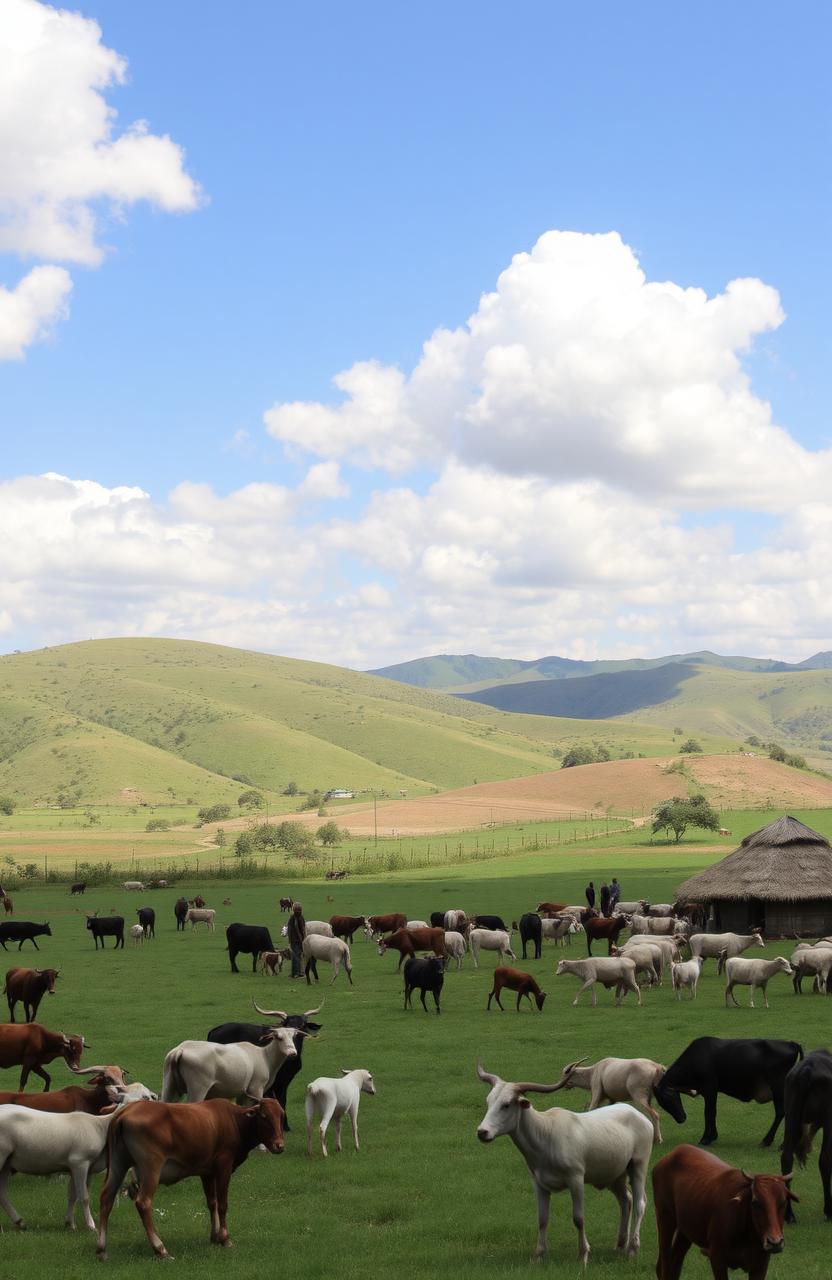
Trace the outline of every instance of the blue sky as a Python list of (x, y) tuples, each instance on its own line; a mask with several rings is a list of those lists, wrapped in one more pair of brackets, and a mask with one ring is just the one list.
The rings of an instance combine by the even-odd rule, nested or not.
[[(611, 4), (279, 5), (252, 0), (230, 10), (211, 3), (85, 0), (81, 12), (101, 27), (101, 44), (129, 60), (129, 80), (103, 92), (118, 115), (114, 136), (138, 118), (185, 150), (182, 167), (206, 197), (168, 212), (148, 187), (148, 199), (89, 198), (104, 259), (94, 266), (0, 239), (0, 283), (11, 289), (36, 263), (58, 264), (73, 278), (68, 315), (0, 367), (4, 481), (56, 472), (72, 481), (141, 489), (155, 521), (144, 569), (140, 545), (80, 575), (85, 542), (62, 514), (30, 571), (11, 565), (0, 642), (8, 649), (102, 633), (177, 633), (362, 665), (444, 648), (533, 656), (542, 651), (615, 654), (708, 644), (797, 656), (831, 642), (821, 565), (801, 564), (826, 535), (820, 512), (795, 531), (789, 513), (803, 494), (822, 506), (829, 435), (830, 119), (828, 6)], [(739, 351), (754, 392), (798, 450), (773, 464), (789, 498), (778, 502), (762, 482), (736, 503), (719, 480), (686, 498), (658, 477), (651, 502), (649, 487), (583, 463), (563, 475), (550, 465), (569, 426), (542, 419), (522, 474), (529, 486), (507, 498), (531, 512), (528, 540), (501, 562), (502, 532), (440, 528), (436, 508), (478, 506), (468, 480), (480, 479), (482, 508), (501, 509), (503, 484), (517, 486), (517, 471), (498, 449), (464, 449), (466, 501), (461, 498), (454, 429), (414, 448), (396, 469), (337, 439), (310, 452), (294, 434), (266, 435), (263, 416), (275, 403), (339, 403), (332, 376), (366, 360), (410, 374), (433, 330), (462, 326), (513, 259), (551, 230), (618, 234), (649, 279), (720, 295), (733, 278), (754, 278), (777, 290), (786, 320), (752, 322), (751, 351)], [(641, 579), (623, 582), (610, 609), (608, 576), (584, 562), (556, 564), (545, 585), (534, 563), (534, 514), (578, 502), (607, 509), (620, 493), (622, 527), (649, 526), (661, 512)], [(313, 465), (332, 465), (282, 531), (235, 509), (234, 548), (222, 542), (223, 578), (166, 566), (158, 544), (180, 540), (182, 522), (206, 517), (202, 556), (233, 522), (227, 507), (169, 501), (178, 486), (210, 486), (212, 503), (257, 483), (295, 492)], [(401, 555), (385, 558), (367, 527), (368, 505), (403, 489), (423, 501), (401, 538)], [(708, 617), (706, 579), (674, 603), (659, 585), (699, 575), (706, 553), (712, 579), (727, 573), (732, 591)], [(231, 564), (252, 537), (265, 549), (258, 573)], [(743, 618), (731, 617), (737, 584), (756, 584)], [(604, 494), (548, 492), (577, 482), (606, 486)], [(69, 564), (74, 585), (61, 606), (53, 590)], [(274, 547), (292, 546), (296, 573), (286, 573)], [(675, 539), (684, 544), (661, 566), (655, 549)], [(457, 563), (458, 573), (425, 568), (430, 557)], [(0, 188), (0, 227), (16, 195)], [(753, 429), (736, 448), (740, 474)], [(70, 539), (57, 557), (46, 551), (59, 536)], [(647, 553), (639, 543), (626, 556), (632, 565)], [(375, 604), (355, 591), (376, 584)], [(494, 430), (516, 429), (509, 412)]]

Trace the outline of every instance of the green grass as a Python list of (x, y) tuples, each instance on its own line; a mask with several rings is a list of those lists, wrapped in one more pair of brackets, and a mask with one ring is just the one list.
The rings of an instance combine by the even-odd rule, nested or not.
[[(229, 1220), (236, 1249), (223, 1254), (207, 1245), (207, 1224), (198, 1181), (157, 1193), (158, 1227), (178, 1266), (211, 1277), (249, 1277), (290, 1267), (295, 1275), (359, 1277), (402, 1271), (425, 1277), (495, 1280), (527, 1275), (535, 1234), (535, 1200), (525, 1164), (506, 1138), (484, 1148), (474, 1137), (487, 1092), (473, 1074), (476, 1058), (506, 1078), (554, 1079), (565, 1062), (584, 1055), (647, 1055), (668, 1063), (697, 1034), (797, 1038), (809, 1049), (827, 1041), (828, 1007), (819, 997), (794, 997), (786, 978), (771, 982), (771, 1011), (723, 1008), (722, 985), (709, 962), (696, 1003), (676, 1003), (668, 986), (615, 1010), (610, 993), (599, 996), (599, 1008), (570, 1006), (577, 986), (572, 978), (554, 979), (555, 948), (526, 963), (550, 992), (544, 1013), (485, 1012), (494, 957), (446, 977), (442, 1018), (403, 1010), (394, 959), (359, 941), (353, 948), (355, 987), (323, 981), (319, 990), (246, 972), (230, 975), (221, 928), (215, 936), (174, 933), (171, 891), (146, 895), (157, 909), (158, 938), (139, 950), (95, 952), (83, 925), (82, 909), (122, 910), (129, 920), (146, 898), (108, 888), (88, 893), (82, 905), (54, 886), (17, 894), (17, 917), (50, 920), (54, 932), (37, 957), (9, 952), (9, 963), (61, 964), (60, 992), (41, 1009), (45, 1024), (86, 1034), (89, 1062), (119, 1061), (152, 1087), (159, 1087), (164, 1053), (184, 1037), (202, 1038), (216, 1022), (248, 1016), (253, 995), (265, 1006), (304, 1009), (325, 996), (322, 1035), (305, 1048), (303, 1073), (289, 1096), (294, 1128), (280, 1159), (255, 1153), (232, 1182)], [(535, 855), (514, 854), (499, 863), (341, 882), (297, 885), (308, 919), (342, 911), (402, 910), (419, 917), (454, 905), (514, 917), (546, 895), (579, 901), (587, 879), (618, 873), (626, 896), (665, 897), (708, 856), (690, 851), (596, 850), (586, 847)], [(59, 1271), (71, 1280), (87, 1276), (94, 1263), (94, 1242), (85, 1231), (63, 1233), (64, 1184), (18, 1176), (12, 1182), (12, 1199), (30, 1223), (27, 1235), (4, 1232), (4, 1274), (29, 1278)], [(363, 1065), (375, 1074), (379, 1096), (361, 1099), (361, 1151), (306, 1160), (300, 1130), (303, 1081)], [(829, 1226), (823, 1222), (818, 1174), (813, 1161), (797, 1178), (799, 1225), (788, 1230), (786, 1255), (773, 1261), (771, 1277), (828, 1278)], [(777, 1152), (756, 1146), (770, 1121), (770, 1108), (719, 1099), (720, 1157), (752, 1170), (777, 1171)], [(207, 886), (223, 927), (232, 918), (267, 923), (278, 933), (277, 897), (294, 886), (270, 882)], [(109, 1273), (117, 1280), (156, 1269), (133, 1205), (124, 1200), (111, 1220)], [(614, 1256), (615, 1205), (609, 1193), (587, 1192), (590, 1274), (609, 1280), (626, 1269)], [(554, 1196), (547, 1275), (572, 1278), (580, 1274), (567, 1197)], [(667, 1150), (680, 1141), (696, 1142), (701, 1134), (702, 1104), (692, 1099), (684, 1126), (663, 1119)], [(641, 1258), (625, 1272), (638, 1280), (654, 1276), (655, 1246), (652, 1207), (647, 1208)], [(693, 1280), (711, 1273), (694, 1250), (683, 1274)], [(580, 1110), (586, 1095), (568, 1092), (557, 1101)], [(65, 1068), (54, 1066), (55, 1086), (70, 1082)], [(5, 1071), (5, 1087), (16, 1086), (17, 1072)]]

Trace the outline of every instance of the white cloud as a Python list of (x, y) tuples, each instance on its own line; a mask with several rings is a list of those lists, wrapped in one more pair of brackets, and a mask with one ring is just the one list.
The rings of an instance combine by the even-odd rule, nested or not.
[(357, 364), (333, 380), (346, 399), (336, 406), (311, 402), (274, 405), (264, 416), (269, 433), (293, 448), (396, 471), (450, 454), (471, 466), (486, 466), (507, 475), (538, 476), (557, 483), (592, 478), (638, 495), (686, 505), (749, 506), (774, 511), (787, 510), (797, 494), (822, 496), (832, 480), (832, 452), (810, 453), (773, 422), (769, 405), (754, 394), (741, 360), (759, 335), (778, 327), (784, 318), (776, 291), (756, 279), (736, 279), (712, 299), (703, 290), (647, 280), (633, 251), (614, 233), (598, 235), (551, 231), (542, 236), (530, 253), (518, 253), (462, 329), (438, 329), (424, 345), (421, 360), (410, 375), (369, 360)]
[(34, 267), (12, 290), (0, 285), (0, 361), (21, 359), (29, 345), (48, 336), (54, 323), (64, 318), (68, 310), (68, 299), (72, 289), (72, 280), (64, 268), (53, 266)]
[[(201, 199), (199, 187), (185, 170), (183, 150), (168, 137), (151, 133), (145, 121), (137, 121), (118, 132), (115, 111), (106, 101), (104, 92), (126, 81), (126, 59), (104, 45), (98, 23), (81, 15), (32, 0), (2, 0), (0, 7), (0, 252), (52, 262), (73, 262), (95, 267), (103, 258), (102, 234), (106, 215), (119, 216), (125, 208), (143, 200), (169, 213), (195, 210)], [(69, 277), (62, 271), (63, 295), (57, 299), (57, 274), (52, 274), (52, 311), (43, 311), (28, 331), (20, 320), (0, 348), (0, 358), (19, 358), (26, 346), (42, 337), (49, 319), (60, 319), (69, 289)], [(6, 312), (19, 289), (0, 295), (0, 308)], [(7, 328), (0, 313), (0, 335)]]

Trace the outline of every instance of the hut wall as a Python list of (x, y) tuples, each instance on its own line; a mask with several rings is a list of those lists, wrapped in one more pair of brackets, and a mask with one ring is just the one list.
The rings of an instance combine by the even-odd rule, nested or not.
[(715, 926), (718, 931), (731, 931), (746, 933), (761, 925), (767, 938), (792, 937), (796, 934), (806, 937), (832, 936), (832, 899), (800, 902), (772, 902), (747, 899), (735, 901), (722, 901), (713, 903)]

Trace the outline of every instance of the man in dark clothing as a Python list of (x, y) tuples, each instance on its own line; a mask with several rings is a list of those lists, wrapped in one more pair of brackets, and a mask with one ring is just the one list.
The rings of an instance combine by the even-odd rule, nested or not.
[(618, 877), (613, 877), (610, 887), (610, 911), (613, 912), (621, 896), (621, 887), (617, 878)]
[(600, 888), (600, 904), (601, 912), (603, 917), (608, 917), (610, 910), (610, 889), (605, 881)]
[(589, 908), (594, 908), (596, 899), (594, 884), (591, 880), (585, 890), (586, 898)]
[(305, 920), (302, 913), (302, 905), (295, 901), (287, 926), (287, 937), (291, 952), (292, 969), (291, 978), (302, 978), (302, 944), (306, 934)]

